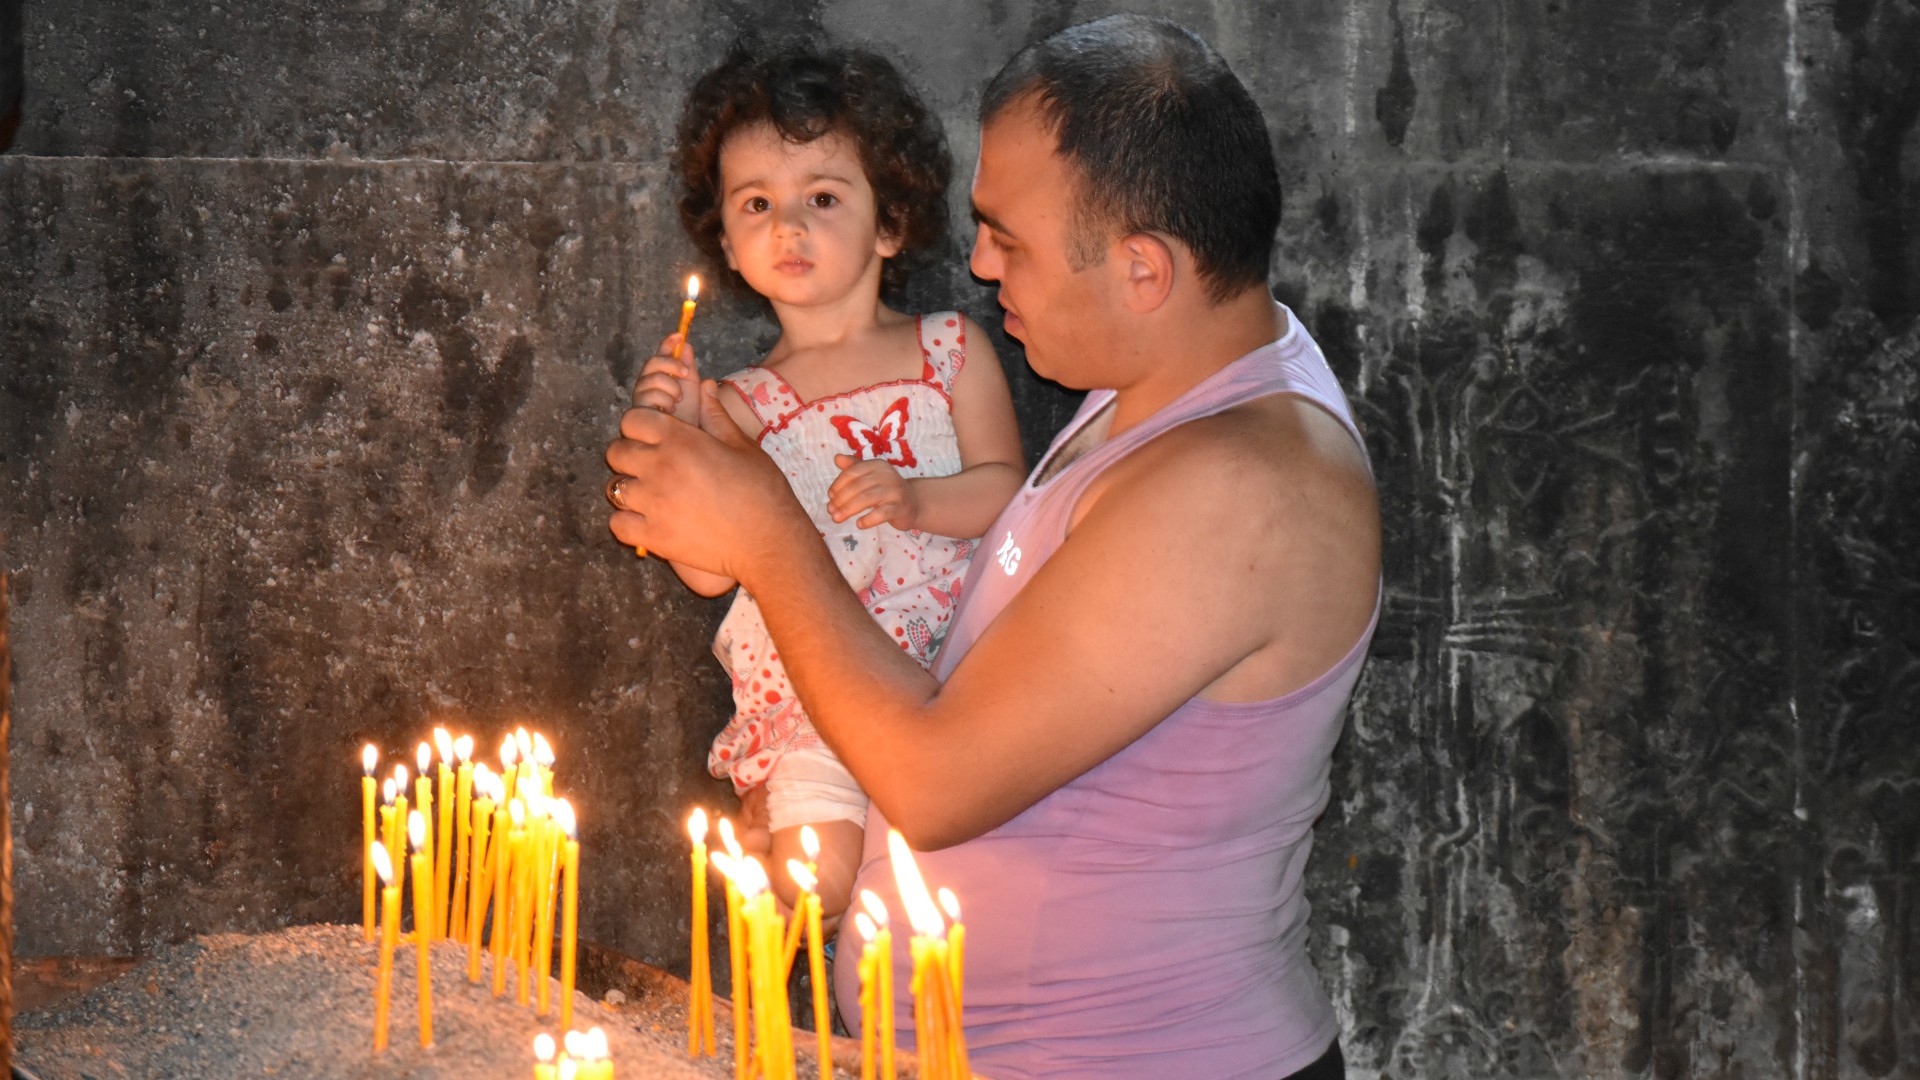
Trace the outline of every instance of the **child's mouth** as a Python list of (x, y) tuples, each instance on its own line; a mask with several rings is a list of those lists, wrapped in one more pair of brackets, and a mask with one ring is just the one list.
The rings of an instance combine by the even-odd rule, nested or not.
[(813, 264), (808, 260), (795, 257), (782, 260), (776, 263), (774, 268), (781, 273), (793, 275), (804, 274), (812, 268)]

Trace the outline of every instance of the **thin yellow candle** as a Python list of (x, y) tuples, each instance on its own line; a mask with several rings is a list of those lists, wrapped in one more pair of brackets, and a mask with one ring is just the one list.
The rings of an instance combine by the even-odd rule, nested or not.
[(414, 919), (416, 943), (420, 1044), (423, 1048), (432, 1045), (432, 1016), (431, 1007), (430, 952), (435, 914), (431, 890), (432, 872), (426, 817), (416, 810), (409, 817), (409, 834), (413, 846), (412, 867), (414, 878)]
[(861, 901), (876, 928), (873, 946), (876, 954), (875, 989), (875, 1003), (878, 1014), (877, 1027), (880, 1046), (882, 1080), (896, 1080), (893, 969), (891, 954), (891, 935), (886, 907), (877, 895), (870, 890), (861, 890)]
[(553, 892), (557, 881), (556, 866), (559, 832), (557, 820), (553, 817), (557, 801), (542, 798), (542, 813), (537, 818), (535, 856), (536, 860), (534, 930), (531, 946), (537, 993), (537, 1014), (546, 1016), (551, 1002), (551, 982), (554, 915)]
[(897, 887), (914, 933), (911, 945), (913, 961), (913, 992), (916, 1023), (916, 1049), (923, 1072), (930, 1072), (936, 1080), (951, 1071), (951, 1049), (949, 1045), (945, 1000), (950, 983), (940, 956), (944, 951), (944, 924), (904, 837), (896, 830), (889, 830), (888, 845)]
[(453, 882), (449, 905), (450, 913), (446, 929), (447, 935), (459, 943), (467, 940), (465, 929), (470, 906), (467, 900), (468, 890), (469, 849), (472, 836), (472, 800), (474, 765), (470, 760), (473, 744), (471, 736), (462, 735), (454, 744), (455, 755), (459, 761), (456, 777), (455, 842), (453, 853)]
[(921, 1075), (927, 1080), (943, 1080), (942, 1058), (935, 1029), (929, 1021), (924, 983), (926, 960), (924, 939), (916, 933), (909, 940), (912, 965), (910, 992), (912, 997), (915, 1029), (915, 1048)]
[(502, 765), (501, 773), (506, 794), (510, 798), (516, 796), (518, 791), (517, 785), (519, 762), (519, 754), (518, 745), (512, 734), (509, 733), (503, 737), (500, 753)]
[[(516, 727), (513, 734), (521, 767), (522, 776), (536, 776), (536, 763), (533, 756), (533, 747), (530, 734), (525, 727)], [(515, 792), (519, 791), (517, 778)]]
[(556, 1050), (555, 1040), (549, 1033), (541, 1032), (534, 1038), (534, 1051), (536, 1060), (533, 1073), (535, 1080), (556, 1080), (556, 1068), (554, 1061)]
[(376, 927), (375, 874), (371, 851), (376, 840), (375, 829), (375, 812), (378, 789), (373, 773), (377, 760), (377, 751), (371, 743), (363, 748), (362, 806), (363, 810), (363, 919), (365, 940), (374, 941)]
[[(433, 820), (433, 786), (431, 777), (432, 753), (430, 745), (423, 741), (418, 746), (416, 753), (419, 770), (414, 783), (416, 808), (430, 824)], [(433, 835), (430, 831), (426, 837), (429, 875), (423, 880), (416, 875), (412, 886), (416, 891), (424, 888), (430, 891), (433, 887), (432, 864)]]
[(588, 1030), (585, 1037), (585, 1056), (590, 1066), (582, 1075), (583, 1080), (613, 1080), (613, 1073), (607, 1039), (604, 1031), (596, 1025)]
[(686, 296), (683, 302), (677, 333), (678, 337), (672, 350), (672, 358), (676, 361), (680, 359), (689, 329), (695, 314), (700, 286), (700, 281), (697, 275), (690, 275), (687, 280)]
[(715, 1051), (708, 930), (706, 869), (707, 857), (705, 839), (709, 828), (704, 808), (696, 808), (689, 819), (688, 828), (692, 844), (692, 918), (688, 1053), (698, 1055), (713, 1056)]
[(433, 730), (434, 743), (438, 751), (436, 804), (437, 814), (437, 831), (431, 848), (436, 921), (431, 930), (435, 939), (446, 937), (446, 914), (448, 890), (451, 881), (452, 863), (454, 776), (452, 766), (453, 746), (450, 734), (441, 726)]
[(578, 901), (579, 845), (577, 838), (577, 822), (571, 804), (564, 798), (555, 802), (556, 821), (565, 838), (562, 844), (561, 870), (565, 883), (561, 936), (560, 1026), (565, 1030), (571, 1027), (573, 1007), (578, 917)]
[[(730, 854), (715, 853), (713, 863), (723, 874), (727, 915), (731, 984), (731, 1000), (734, 1025), (735, 1080), (745, 1080), (749, 1072), (750, 1052), (749, 1030), (750, 990), (745, 960), (745, 925), (739, 888), (734, 876), (738, 860)], [(719, 827), (723, 844), (731, 849), (738, 846), (727, 842), (732, 839), (730, 823), (722, 817)]]
[(520, 842), (514, 854), (514, 885), (510, 951), (516, 964), (516, 1002), (522, 1006), (530, 1004), (531, 942), (534, 902), (534, 848), (537, 828), (535, 819), (529, 814), (521, 831)]
[(492, 794), (495, 777), (482, 763), (474, 770), (475, 787), (481, 794), (472, 807), (473, 818), (470, 856), (472, 885), (465, 904), (464, 934), (469, 950), (468, 978), (471, 983), (479, 983), (482, 930), (492, 878), (488, 871), (489, 836), (494, 808)]
[(958, 1074), (963, 1077), (971, 1076), (964, 1027), (964, 970), (965, 928), (960, 919), (960, 907), (956, 896), (950, 888), (942, 887), (937, 894), (941, 907), (949, 918), (944, 958), (950, 983), (950, 1006), (949, 1035)]
[(744, 918), (747, 930), (749, 974), (752, 996), (752, 1014), (756, 1051), (754, 1056), (761, 1076), (771, 1079), (783, 1076), (778, 1064), (778, 1041), (775, 1029), (776, 1022), (784, 1023), (784, 1016), (776, 1016), (775, 970), (777, 966), (780, 939), (776, 929), (773, 901), (764, 870), (756, 859), (748, 858), (740, 865), (740, 883)]
[(874, 1000), (875, 954), (873, 941), (876, 931), (873, 921), (865, 912), (856, 912), (854, 918), (856, 929), (861, 935), (863, 944), (857, 970), (858, 976), (862, 1051), (861, 1080), (875, 1080), (874, 1064), (877, 1018)]
[(407, 788), (409, 774), (405, 764), (396, 764), (393, 778), (396, 788), (394, 803), (394, 814), (390, 823), (391, 829), (388, 846), (390, 851), (401, 853), (401, 857), (395, 860), (395, 884), (404, 888), (407, 876), (407, 864), (404, 854), (407, 837), (406, 833), (409, 811)]
[(830, 1039), (831, 1033), (827, 1003), (827, 992), (822, 941), (822, 918), (821, 901), (816, 891), (817, 881), (812, 871), (796, 860), (789, 860), (788, 871), (801, 888), (800, 906), (796, 914), (796, 924), (804, 920), (806, 927), (809, 973), (811, 982), (819, 1067), (821, 1080), (831, 1080), (832, 1068)]
[(371, 850), (376, 872), (384, 883), (382, 894), (381, 934), (375, 1002), (374, 1052), (384, 1051), (387, 1043), (393, 961), (393, 953), (397, 942), (400, 911), (400, 889), (394, 882), (393, 866), (385, 844), (376, 840)]
[[(509, 815), (510, 831), (497, 834), (494, 842), (497, 852), (491, 947), (494, 957), (493, 996), (498, 997), (504, 993), (507, 964), (515, 955), (510, 953), (510, 931), (514, 918), (515, 864), (524, 844), (524, 810), (518, 799), (509, 799), (505, 804)], [(497, 815), (495, 824), (497, 830), (501, 823)]]

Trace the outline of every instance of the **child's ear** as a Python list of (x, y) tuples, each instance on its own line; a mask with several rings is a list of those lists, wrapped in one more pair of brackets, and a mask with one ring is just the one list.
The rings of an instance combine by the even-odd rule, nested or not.
[(738, 267), (730, 240), (730, 239), (723, 235), (719, 241), (728, 266), (730, 270), (738, 271)]
[(883, 259), (893, 258), (900, 254), (902, 247), (902, 242), (900, 238), (883, 229), (876, 236), (875, 251)]

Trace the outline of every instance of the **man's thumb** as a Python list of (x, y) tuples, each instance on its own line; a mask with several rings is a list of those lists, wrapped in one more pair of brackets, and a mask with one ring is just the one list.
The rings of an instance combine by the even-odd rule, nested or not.
[(725, 444), (738, 449), (751, 448), (752, 444), (739, 429), (719, 398), (719, 383), (714, 380), (704, 380), (700, 387), (700, 427)]

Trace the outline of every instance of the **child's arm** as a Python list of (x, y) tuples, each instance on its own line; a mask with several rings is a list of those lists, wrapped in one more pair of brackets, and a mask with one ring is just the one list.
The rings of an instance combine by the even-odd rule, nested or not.
[[(649, 360), (636, 381), (632, 397), (635, 406), (652, 408), (698, 426), (700, 422), (700, 387), (694, 350), (689, 346), (684, 348), (681, 359), (675, 360), (670, 352), (679, 335), (671, 335), (662, 342), (658, 353)], [(736, 587), (737, 582), (732, 578), (702, 570), (670, 560), (669, 565), (680, 580), (693, 592), (704, 597), (720, 596)]]
[(856, 524), (865, 529), (885, 521), (902, 530), (916, 529), (955, 538), (979, 537), (988, 529), (1024, 480), (1023, 453), (1007, 383), (996, 353), (985, 334), (971, 319), (964, 319), (970, 347), (966, 365), (952, 387), (951, 409), (963, 470), (947, 477), (906, 479), (885, 461), (859, 461), (845, 454), (835, 457), (843, 471), (829, 490), (829, 510), (837, 523), (863, 513)]

